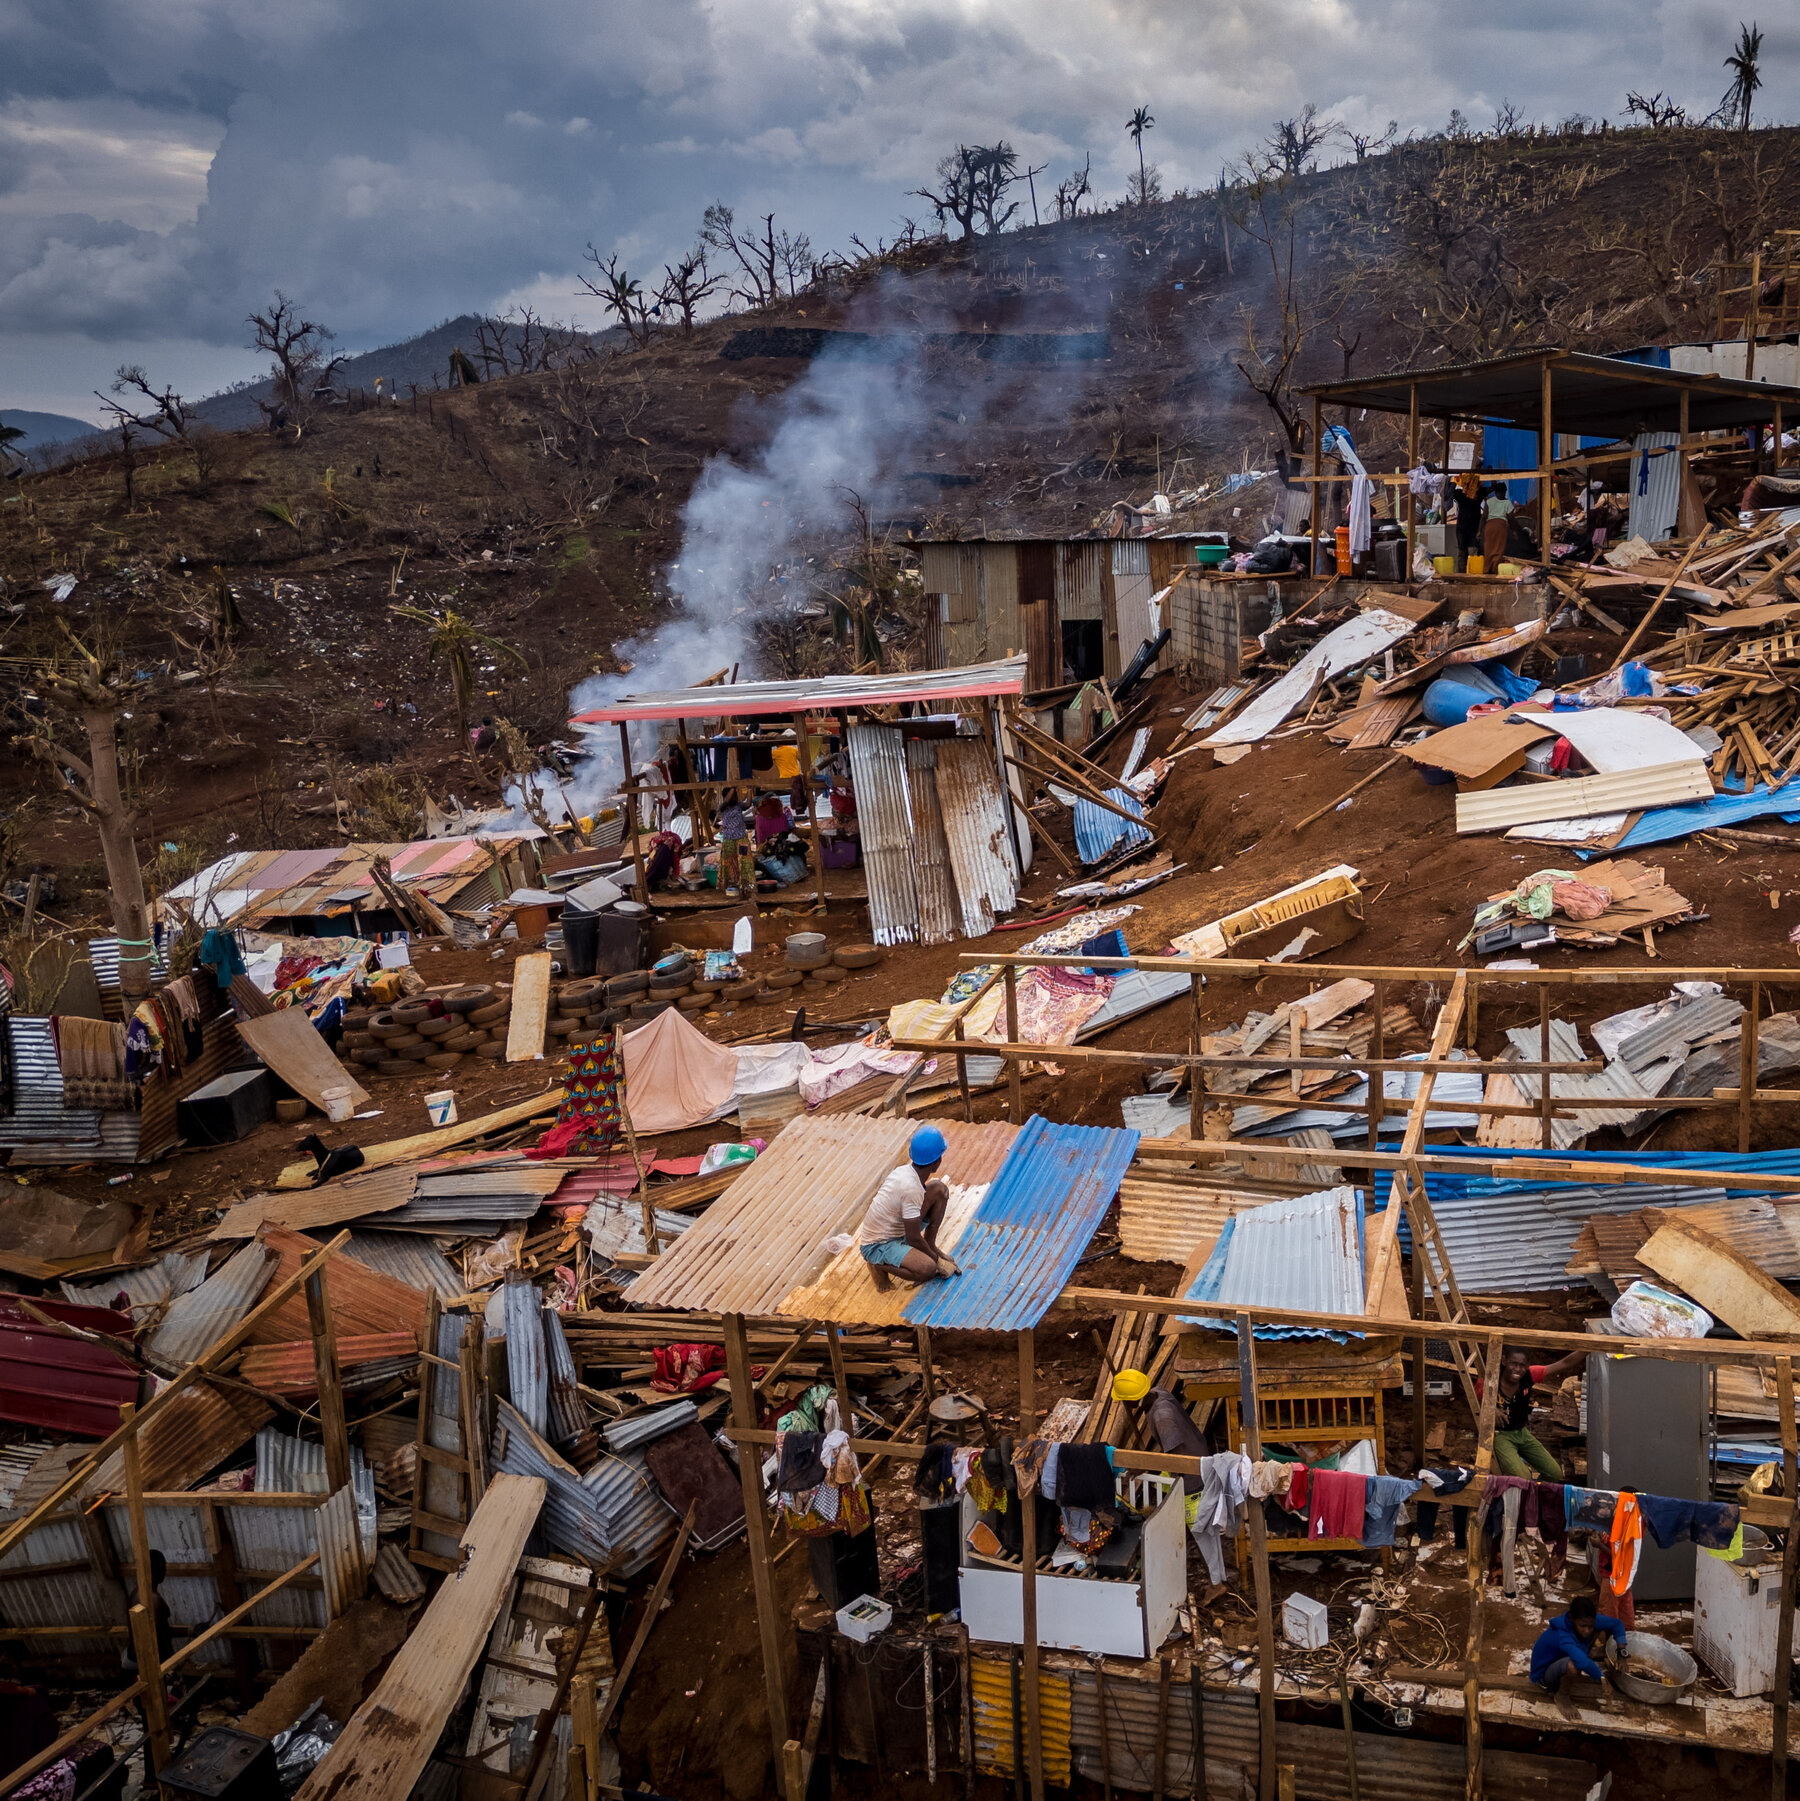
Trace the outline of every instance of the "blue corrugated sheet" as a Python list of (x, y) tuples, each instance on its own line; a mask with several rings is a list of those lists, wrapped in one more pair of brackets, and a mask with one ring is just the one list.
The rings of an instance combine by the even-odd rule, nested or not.
[[(1788, 1177), (1800, 1175), (1800, 1147), (1742, 1154), (1730, 1151), (1609, 1151), (1565, 1150), (1556, 1153), (1556, 1161), (1575, 1163), (1623, 1163), (1678, 1172), (1685, 1170), (1715, 1170)], [(1444, 1199), (1491, 1197), (1588, 1185), (1551, 1183), (1538, 1178), (1511, 1178), (1431, 1172), (1425, 1175), (1428, 1196), (1434, 1204)], [(1427, 1148), (1434, 1157), (1464, 1156), (1485, 1161), (1504, 1162), (1515, 1158), (1542, 1163), (1545, 1154), (1540, 1150), (1503, 1150), (1438, 1143)], [(1728, 1192), (1747, 1195), (1769, 1192), (1752, 1183)], [(1378, 1186), (1376, 1207), (1386, 1205), (1387, 1184)], [(1642, 1184), (1623, 1184), (1619, 1186), (1649, 1193)]]
[[(1481, 466), (1485, 470), (1513, 470), (1540, 466), (1541, 448), (1539, 434), (1532, 430), (1487, 423), (1483, 427), (1483, 450)], [(1536, 496), (1537, 481), (1528, 479), (1512, 481), (1506, 484), (1509, 498), (1517, 504)]]
[(908, 1324), (988, 1330), (1019, 1330), (1034, 1325), (1048, 1312), (1104, 1216), (1137, 1149), (1139, 1134), (1132, 1130), (1058, 1125), (1034, 1115), (1020, 1132), (955, 1248), (961, 1276), (927, 1284), (902, 1315)]
[[(1099, 862), (1121, 845), (1148, 841), (1152, 835), (1146, 827), (1133, 824), (1087, 799), (1077, 799), (1073, 809), (1073, 828), (1080, 860), (1085, 866)], [(1142, 805), (1136, 796), (1124, 788), (1108, 790), (1108, 799), (1138, 819), (1142, 819)]]
[[(1183, 1297), (1227, 1307), (1259, 1307), (1305, 1312), (1361, 1314), (1364, 1307), (1364, 1255), (1363, 1210), (1356, 1190), (1340, 1187), (1248, 1209), (1227, 1219), (1210, 1255)], [(1341, 1343), (1351, 1336), (1320, 1328), (1260, 1326), (1253, 1328), (1256, 1338), (1328, 1338)], [(1184, 1321), (1212, 1330), (1234, 1330), (1231, 1320), (1214, 1315), (1182, 1316)]]

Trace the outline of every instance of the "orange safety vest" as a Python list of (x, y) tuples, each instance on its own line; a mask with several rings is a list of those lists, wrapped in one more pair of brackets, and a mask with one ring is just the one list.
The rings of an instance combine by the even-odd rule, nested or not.
[(1642, 1549), (1642, 1519), (1636, 1496), (1628, 1491), (1621, 1491), (1616, 1501), (1610, 1537), (1611, 1561), (1607, 1584), (1615, 1595), (1624, 1596), (1632, 1588)]

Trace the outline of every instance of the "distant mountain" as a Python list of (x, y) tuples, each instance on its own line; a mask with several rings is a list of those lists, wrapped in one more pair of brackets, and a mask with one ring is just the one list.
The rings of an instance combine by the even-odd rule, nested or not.
[(12, 449), (22, 453), (34, 452), (48, 445), (67, 443), (96, 433), (99, 429), (90, 422), (67, 415), (0, 407), (0, 425), (23, 430), (24, 438), (10, 441)]
[[(450, 353), (458, 347), (480, 368), (478, 332), (483, 321), (479, 315), (465, 313), (400, 343), (349, 356), (333, 379), (338, 390), (362, 389), (372, 391), (377, 377), (382, 378), (384, 390), (406, 396), (413, 385), (421, 389), (448, 385)], [(234, 388), (200, 401), (195, 409), (199, 416), (222, 429), (238, 429), (260, 424), (263, 416), (256, 402), (271, 397), (271, 385), (267, 378)], [(589, 341), (598, 345), (610, 337), (610, 333), (588, 334)]]

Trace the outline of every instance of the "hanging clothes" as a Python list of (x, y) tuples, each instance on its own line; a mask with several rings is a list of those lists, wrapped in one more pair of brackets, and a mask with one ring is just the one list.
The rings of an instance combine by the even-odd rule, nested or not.
[(1217, 1585), (1225, 1580), (1222, 1538), (1237, 1535), (1247, 1494), (1251, 1466), (1248, 1457), (1238, 1451), (1207, 1456), (1201, 1460), (1202, 1488), (1189, 1530), (1208, 1570), (1210, 1580)]
[(1093, 1510), (1111, 1510), (1115, 1504), (1116, 1493), (1110, 1446), (1103, 1445), (1070, 1445), (1062, 1446), (1058, 1466), (1059, 1496), (1064, 1505), (1083, 1507)]
[(1361, 1542), (1367, 1547), (1390, 1547), (1395, 1544), (1398, 1517), (1401, 1506), (1415, 1491), (1418, 1485), (1413, 1479), (1382, 1475), (1366, 1478), (1365, 1508)]
[(1568, 1532), (1565, 1509), (1566, 1490), (1562, 1484), (1539, 1483), (1536, 1492), (1539, 1535), (1552, 1553), (1555, 1567), (1559, 1569), (1566, 1560), (1568, 1547)]
[(1606, 1576), (1607, 1588), (1618, 1603), (1621, 1616), (1630, 1627), (1634, 1617), (1631, 1590), (1641, 1557), (1642, 1541), (1642, 1516), (1637, 1497), (1632, 1491), (1623, 1490), (1618, 1493), (1608, 1544), (1610, 1560)]
[(1314, 1468), (1309, 1487), (1307, 1536), (1311, 1539), (1344, 1539), (1360, 1541), (1366, 1509), (1366, 1477), (1359, 1473)]
[(214, 928), (207, 931), (203, 938), (197, 962), (212, 970), (216, 987), (222, 991), (229, 989), (233, 978), (247, 971), (236, 937), (232, 932)]
[(617, 1029), (569, 1047), (563, 1098), (553, 1130), (579, 1120), (582, 1130), (562, 1148), (565, 1155), (571, 1149), (594, 1152), (611, 1149), (623, 1136), (621, 1092), (625, 1072)]
[(1367, 554), (1372, 538), (1372, 504), (1373, 482), (1367, 475), (1355, 475), (1352, 479), (1349, 503), (1348, 525), (1349, 529), (1349, 549), (1353, 558)]

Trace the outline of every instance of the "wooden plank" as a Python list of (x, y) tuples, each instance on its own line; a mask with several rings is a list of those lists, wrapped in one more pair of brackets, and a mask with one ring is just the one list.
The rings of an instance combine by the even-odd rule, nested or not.
[(1771, 1744), (1773, 1801), (1786, 1801), (1788, 1746), (1792, 1662), (1796, 1560), (1800, 1553), (1800, 1438), (1796, 1431), (1792, 1359), (1779, 1357), (1776, 1362), (1776, 1395), (1782, 1423), (1784, 1495), (1792, 1498), (1793, 1513), (1787, 1528), (1782, 1564), (1782, 1586), (1778, 1612), (1777, 1647)]
[(333, 1055), (305, 1012), (298, 1008), (287, 1008), (260, 1018), (239, 1020), (239, 1037), (283, 1081), (333, 1122), (341, 1123), (370, 1101), (369, 1094)]
[(547, 951), (522, 955), (515, 964), (512, 999), (505, 1058), (508, 1063), (543, 1059), (550, 992), (551, 958)]
[[(1261, 1801), (1271, 1801), (1276, 1785), (1275, 1646), (1272, 1607), (1272, 1585), (1264, 1504), (1260, 1498), (1246, 1503), (1246, 1518), (1255, 1587), (1259, 1672), (1258, 1792)], [(1239, 1313), (1235, 1322), (1240, 1376), (1239, 1410), (1244, 1452), (1254, 1463), (1263, 1459), (1253, 1326), (1248, 1314)]]
[(1671, 1214), (1636, 1254), (1637, 1260), (1745, 1337), (1800, 1336), (1800, 1302), (1775, 1280), (1723, 1240)]
[(1519, 825), (1595, 816), (1712, 798), (1714, 790), (1704, 762), (1692, 760), (1618, 773), (1462, 794), (1456, 797), (1456, 828), (1459, 833), (1498, 831)]
[[(363, 1147), (363, 1169), (375, 1169), (396, 1163), (423, 1160), (491, 1133), (519, 1125), (559, 1108), (563, 1090), (559, 1087), (451, 1126)], [(310, 1188), (316, 1165), (309, 1159), (284, 1166), (275, 1186), (280, 1190)]]
[[(1036, 1538), (1036, 1494), (1021, 1499), (1022, 1556), (1021, 1561), (1022, 1666), (1021, 1671), (1028, 1776), (1032, 1801), (1044, 1801), (1044, 1785), (1042, 1711), (1037, 1616), (1036, 1573), (1038, 1550)], [(1019, 1380), (1019, 1436), (1022, 1443), (1036, 1436), (1035, 1363), (1035, 1333), (1030, 1327), (1018, 1332)]]
[(537, 1519), (545, 1491), (542, 1479), (503, 1474), (494, 1477), (462, 1537), (463, 1562), (454, 1576), (442, 1584), (379, 1683), (299, 1790), (298, 1801), (327, 1801), (352, 1794), (360, 1801), (405, 1801), (422, 1772), (460, 1696), (513, 1579), (515, 1568)]

